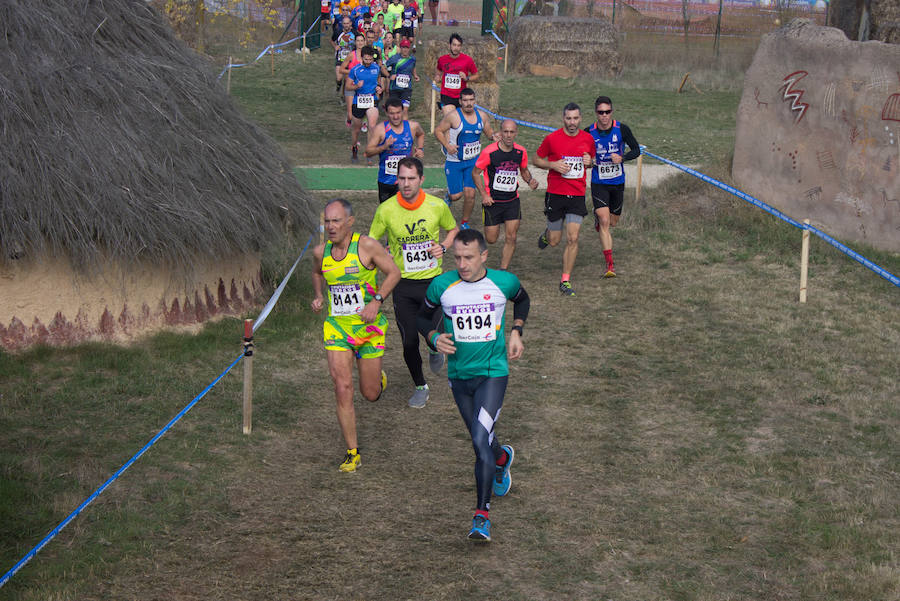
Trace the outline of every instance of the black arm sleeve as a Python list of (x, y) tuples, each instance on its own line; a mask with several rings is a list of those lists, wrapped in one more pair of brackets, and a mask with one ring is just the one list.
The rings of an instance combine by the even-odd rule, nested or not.
[(623, 160), (625, 161), (634, 159), (641, 155), (640, 145), (635, 138), (629, 127), (623, 123), (619, 123), (620, 127), (623, 136), (623, 140), (629, 149), (627, 153), (623, 155)]
[(428, 333), (434, 329), (433, 320), (435, 314), (439, 307), (432, 305), (426, 297), (421, 306), (417, 315), (416, 322), (417, 329), (421, 335), (425, 338), (427, 344), (432, 350), (436, 350), (428, 339)]
[(510, 300), (514, 303), (513, 312), (514, 321), (520, 319), (526, 322), (530, 308), (530, 298), (524, 288), (525, 287), (520, 287), (518, 291)]

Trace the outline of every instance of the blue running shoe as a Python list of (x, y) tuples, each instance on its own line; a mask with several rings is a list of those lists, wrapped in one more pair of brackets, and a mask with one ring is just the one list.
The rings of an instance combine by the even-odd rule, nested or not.
[(508, 454), (508, 458), (506, 464), (502, 466), (495, 466), (496, 470), (493, 485), (493, 494), (496, 496), (505, 496), (509, 491), (511, 487), (511, 479), (510, 468), (513, 462), (514, 456), (514, 449), (509, 445), (502, 445), (502, 449)]
[(490, 520), (480, 515), (475, 515), (473, 519), (473, 525), (468, 535), (468, 539), (478, 542), (491, 542), (490, 527)]
[(469, 223), (466, 221), (464, 221), (459, 224), (459, 229), (461, 230), (465, 230), (470, 229)]

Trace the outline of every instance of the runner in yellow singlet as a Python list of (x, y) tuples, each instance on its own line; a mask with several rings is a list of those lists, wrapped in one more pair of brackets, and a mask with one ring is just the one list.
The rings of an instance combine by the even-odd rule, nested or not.
[[(325, 206), (325, 229), (328, 240), (314, 249), (314, 265), (312, 280), (315, 296), (311, 304), (313, 311), (320, 312), (326, 301), (324, 291), (327, 286), (328, 314), (322, 329), (330, 374), (334, 383), (338, 421), (348, 449), (340, 468), (342, 472), (353, 472), (361, 465), (353, 400), (352, 359), (356, 359), (361, 394), (369, 401), (378, 401), (386, 385), (386, 376), (381, 367), (388, 321), (381, 311), (382, 304), (400, 280), (400, 270), (380, 243), (370, 237), (353, 232), (352, 204), (343, 199), (334, 199)], [(379, 290), (376, 273), (380, 269), (386, 276)]]

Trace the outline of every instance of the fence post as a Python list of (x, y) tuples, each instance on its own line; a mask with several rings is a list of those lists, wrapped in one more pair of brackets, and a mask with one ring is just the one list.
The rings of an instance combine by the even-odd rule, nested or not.
[(508, 40), (504, 48), (504, 74), (508, 73), (507, 72), (508, 56), (508, 51), (509, 45)]
[(301, 51), (302, 61), (305, 63), (307, 60), (307, 52), (306, 37), (306, 33), (304, 33), (302, 37), (302, 47)]
[(431, 89), (431, 104), (430, 127), (430, 133), (434, 134), (435, 128), (435, 122), (436, 100), (436, 92), (432, 84)]
[(253, 353), (254, 346), (253, 339), (253, 319), (245, 319), (244, 324), (243, 350), (244, 352), (243, 407), (243, 434), (248, 435), (252, 432), (252, 397)]
[[(804, 228), (802, 234), (801, 257), (800, 289), (799, 300), (800, 303), (806, 303), (807, 297), (808, 266), (809, 252), (809, 245), (810, 233), (808, 229)], [(807, 226), (811, 223), (809, 219), (804, 219), (803, 223)]]
[(274, 42), (269, 46), (270, 62), (271, 70), (271, 74), (274, 78), (274, 55), (275, 51)]
[(319, 236), (319, 244), (324, 244), (325, 231), (324, 224), (324, 212), (320, 213)]
[(228, 60), (227, 75), (226, 92), (230, 95), (231, 74), (232, 68), (232, 56), (228, 56)]
[(642, 180), (642, 173), (643, 153), (637, 157), (637, 168), (636, 189), (635, 200), (639, 201), (641, 196)]

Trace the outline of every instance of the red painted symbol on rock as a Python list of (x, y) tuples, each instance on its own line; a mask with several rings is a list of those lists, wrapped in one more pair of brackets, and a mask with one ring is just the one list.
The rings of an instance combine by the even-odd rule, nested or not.
[(794, 85), (809, 74), (802, 70), (790, 74), (785, 77), (779, 90), (783, 90), (783, 101), (791, 100), (790, 110), (796, 112), (795, 124), (799, 122), (803, 117), (810, 104), (800, 101), (805, 91), (806, 90), (795, 90)]

